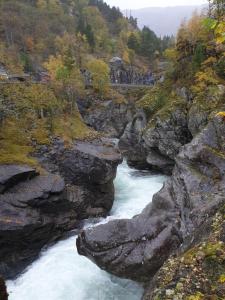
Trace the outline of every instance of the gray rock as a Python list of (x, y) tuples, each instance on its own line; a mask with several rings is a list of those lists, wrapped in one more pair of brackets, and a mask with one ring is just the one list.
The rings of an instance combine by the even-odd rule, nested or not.
[(134, 116), (133, 121), (128, 124), (124, 133), (119, 142), (119, 148), (127, 158), (128, 162), (131, 166), (157, 170), (167, 174), (171, 174), (175, 163), (175, 158), (181, 147), (190, 141), (192, 137), (188, 128), (187, 112), (186, 107), (187, 103), (184, 101), (180, 101), (173, 109), (170, 113), (157, 116), (154, 119), (146, 120), (145, 112), (141, 111)]
[(179, 152), (180, 148), (191, 140), (190, 133), (188, 129), (187, 118), (187, 113), (183, 107), (175, 107), (171, 114), (163, 118), (158, 116), (154, 122), (154, 126), (151, 126), (144, 131), (143, 138), (146, 148), (152, 150), (152, 149), (165, 157), (170, 158), (168, 159), (174, 160), (176, 156)]
[(197, 105), (192, 105), (190, 108), (188, 115), (188, 128), (192, 135), (193, 136), (195, 136), (207, 125), (209, 117), (209, 111), (203, 109)]
[(147, 155), (143, 140), (142, 139), (142, 133), (147, 123), (146, 117), (144, 112), (140, 110), (141, 111), (137, 112), (133, 118), (132, 122), (131, 122), (127, 125), (123, 135), (122, 136), (119, 141), (119, 148), (120, 150), (127, 159), (128, 164), (137, 168), (141, 168), (142, 169), (147, 167), (146, 158)]
[(93, 99), (93, 95), (91, 99), (82, 100), (78, 103), (80, 111), (84, 120), (86, 124), (98, 131), (106, 133), (108, 136), (116, 138), (120, 137), (123, 133), (127, 124), (132, 120), (133, 110), (131, 103), (116, 102), (115, 100), (109, 100)]
[(147, 158), (146, 160), (147, 162), (152, 168), (153, 169), (157, 170), (169, 175), (172, 174), (172, 171), (174, 167), (174, 160), (164, 156), (157, 152), (149, 149), (148, 152)]

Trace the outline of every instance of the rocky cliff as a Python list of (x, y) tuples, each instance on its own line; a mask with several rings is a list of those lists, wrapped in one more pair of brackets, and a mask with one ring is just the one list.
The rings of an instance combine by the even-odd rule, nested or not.
[(115, 177), (117, 166), (121, 161), (120, 155), (109, 140), (97, 140), (90, 142), (78, 142), (69, 147), (65, 147), (64, 143), (58, 140), (54, 142), (51, 147), (42, 147), (36, 155), (42, 168), (40, 172), (33, 168), (22, 165), (0, 165), (0, 199), (1, 203), (0, 216), (0, 273), (6, 278), (12, 278), (36, 258), (43, 246), (45, 246), (62, 237), (67, 232), (78, 227), (79, 220), (89, 217), (105, 216), (111, 208), (114, 200), (114, 192), (113, 181)]
[[(151, 204), (139, 215), (130, 220), (116, 220), (89, 230), (82, 231), (77, 241), (77, 245), (79, 253), (88, 257), (103, 269), (109, 271), (115, 275), (143, 282), (147, 282), (152, 279), (170, 255), (176, 253), (184, 244), (186, 249), (191, 246), (199, 228), (204, 228), (209, 220), (213, 220), (220, 208), (224, 205), (225, 167), (225, 124), (223, 114), (216, 115), (211, 111), (211, 116), (214, 115), (206, 126), (196, 117), (196, 121), (200, 124), (198, 134), (195, 130), (195, 137), (191, 140), (192, 134), (189, 129), (190, 119), (188, 115), (189, 110), (180, 109), (180, 103), (184, 102), (179, 100), (177, 105), (171, 112), (166, 106), (166, 114), (164, 109), (159, 111), (151, 120), (150, 125), (145, 126), (145, 121), (143, 117), (135, 117), (133, 123), (128, 126), (122, 139), (122, 145), (124, 145), (124, 137), (128, 137), (127, 141), (133, 141), (140, 146), (140, 135), (143, 145), (144, 153), (137, 149), (135, 159), (149, 156), (148, 161), (154, 161), (157, 167), (162, 168), (162, 156), (165, 162), (163, 167), (168, 166), (168, 158), (171, 168), (174, 164), (172, 176), (159, 193), (154, 196)], [(167, 296), (152, 298), (154, 288), (150, 287), (151, 292), (147, 299), (171, 299)], [(133, 146), (130, 142), (128, 150)], [(209, 119), (209, 113), (204, 121)], [(159, 162), (157, 160), (160, 154)]]

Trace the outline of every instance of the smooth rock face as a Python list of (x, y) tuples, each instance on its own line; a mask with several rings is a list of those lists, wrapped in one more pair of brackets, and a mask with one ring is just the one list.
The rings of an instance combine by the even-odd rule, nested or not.
[(77, 241), (77, 245), (79, 254), (87, 256), (101, 268), (117, 276), (128, 278), (139, 281), (144, 281), (154, 274), (168, 257), (168, 253), (177, 248), (181, 241), (176, 225), (170, 225), (175, 222), (174, 215), (165, 213), (161, 215), (161, 218), (157, 217), (149, 218), (147, 211), (132, 220), (125, 220), (113, 221), (105, 225), (101, 225), (95, 228), (82, 232)]
[(195, 230), (207, 219), (207, 215), (212, 215), (218, 206), (224, 200), (225, 178), (225, 123), (220, 117), (215, 117), (201, 133), (195, 137), (191, 143), (183, 147), (180, 153), (176, 159), (176, 164), (171, 180), (170, 178), (161, 191), (153, 197), (153, 202), (138, 216), (130, 220), (118, 220), (83, 231), (78, 238), (77, 245), (79, 253), (86, 256), (96, 263), (99, 267), (116, 275), (140, 281), (145, 281), (154, 275), (171, 253), (181, 245), (181, 243), (186, 243)]

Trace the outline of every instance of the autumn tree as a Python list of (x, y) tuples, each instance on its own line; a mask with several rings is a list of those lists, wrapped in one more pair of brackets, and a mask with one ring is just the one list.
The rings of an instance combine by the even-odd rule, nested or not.
[(92, 80), (93, 88), (102, 95), (108, 94), (107, 93), (109, 89), (110, 81), (109, 73), (110, 71), (108, 66), (104, 61), (97, 59), (92, 59), (87, 65), (87, 67), (91, 74), (92, 78)]
[(70, 111), (77, 107), (76, 101), (79, 96), (83, 93), (84, 89), (84, 80), (77, 66), (73, 62), (73, 61), (64, 56), (59, 55), (55, 57), (53, 56), (50, 57), (48, 62), (45, 65), (51, 77), (53, 87), (61, 97), (65, 99), (69, 107)]
[(64, 60), (68, 59), (69, 57), (73, 59), (75, 64), (79, 67), (81, 68), (82, 67), (84, 63), (85, 55), (87, 55), (88, 51), (88, 46), (87, 41), (85, 36), (80, 33), (74, 34), (65, 33), (61, 36), (57, 36), (55, 40), (55, 46), (57, 51), (60, 55), (64, 57)]

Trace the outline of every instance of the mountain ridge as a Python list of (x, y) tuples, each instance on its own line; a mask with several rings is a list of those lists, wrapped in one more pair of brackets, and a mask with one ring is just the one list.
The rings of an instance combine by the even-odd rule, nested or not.
[[(138, 26), (142, 28), (142, 27), (147, 26), (151, 28), (158, 36), (171, 35), (176, 35), (177, 32), (182, 21), (190, 18), (195, 11), (199, 12), (205, 9), (208, 5), (187, 5), (183, 6), (179, 6), (157, 7), (147, 7), (139, 9), (131, 10), (131, 14), (133, 17), (138, 19)], [(164, 21), (159, 25), (158, 19), (163, 19)], [(124, 10), (123, 13), (125, 15), (127, 14), (128, 10)]]

